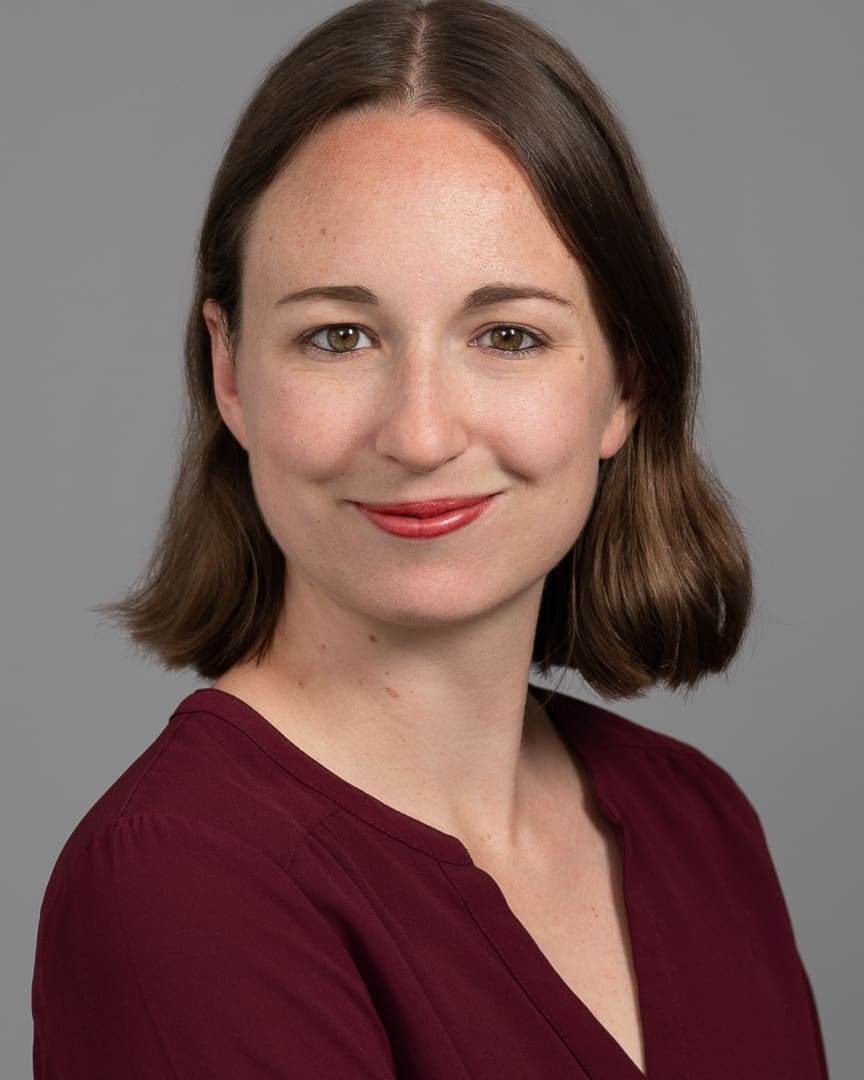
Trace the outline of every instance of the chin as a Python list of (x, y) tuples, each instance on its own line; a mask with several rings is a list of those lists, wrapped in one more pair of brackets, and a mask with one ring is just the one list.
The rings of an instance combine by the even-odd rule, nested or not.
[(507, 584), (478, 580), (476, 576), (468, 581), (463, 575), (455, 575), (449, 580), (442, 580), (439, 574), (433, 581), (413, 581), (391, 578), (377, 589), (374, 582), (369, 582), (361, 597), (354, 597), (356, 607), (378, 621), (406, 627), (446, 627), (474, 621), (510, 607), (520, 598), (526, 601), (533, 596), (539, 604), (543, 578), (517, 583), (511, 581)]

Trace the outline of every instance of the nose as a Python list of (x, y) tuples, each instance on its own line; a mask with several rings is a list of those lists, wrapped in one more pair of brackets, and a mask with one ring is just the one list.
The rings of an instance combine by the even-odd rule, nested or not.
[(466, 417), (468, 393), (455, 361), (448, 362), (442, 356), (423, 350), (404, 354), (393, 365), (389, 374), (387, 389), (381, 402), (380, 419), (376, 436), (376, 448), (379, 454), (397, 461), (405, 468), (416, 473), (431, 472), (461, 454), (469, 444)]

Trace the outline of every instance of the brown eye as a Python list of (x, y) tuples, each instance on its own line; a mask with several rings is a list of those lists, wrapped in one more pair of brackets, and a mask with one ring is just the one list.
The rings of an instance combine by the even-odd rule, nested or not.
[(349, 351), (355, 347), (359, 338), (359, 332), (356, 327), (342, 326), (327, 328), (326, 336), (328, 344), (334, 351)]
[(304, 340), (321, 351), (333, 353), (348, 353), (354, 351), (359, 347), (368, 347), (371, 343), (366, 333), (359, 328), (348, 324), (337, 324), (328, 326), (309, 334)]
[(543, 346), (543, 342), (537, 335), (517, 326), (501, 325), (488, 330), (477, 339), (477, 344), (484, 345), (500, 352), (519, 353), (526, 353)]
[(491, 339), (493, 347), (505, 350), (517, 350), (522, 347), (522, 340), (525, 335), (523, 331), (518, 328), (512, 327), (496, 327), (491, 332)]

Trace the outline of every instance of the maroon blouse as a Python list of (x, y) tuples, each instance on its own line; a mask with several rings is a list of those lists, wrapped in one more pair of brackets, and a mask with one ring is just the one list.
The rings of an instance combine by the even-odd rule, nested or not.
[[(33, 984), (34, 1064), (36, 1080), (352, 1080), (558, 1080), (639, 1080), (642, 1074), (555, 971), (510, 909), (492, 877), (474, 865), (462, 842), (386, 805), (322, 767), (239, 699), (207, 688), (187, 697), (164, 730), (84, 817), (59, 856), (42, 905)], [(729, 776), (696, 750), (590, 705), (558, 695), (547, 705), (554, 722), (589, 769), (603, 813), (616, 825), (623, 852), (624, 889), (640, 997), (648, 1076), (654, 1080), (817, 1080), (828, 1076), (815, 1008), (757, 816)]]

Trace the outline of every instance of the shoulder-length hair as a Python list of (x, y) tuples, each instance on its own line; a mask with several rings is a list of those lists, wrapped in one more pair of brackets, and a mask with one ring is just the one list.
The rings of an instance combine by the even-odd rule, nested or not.
[(621, 451), (601, 463), (595, 502), (579, 540), (546, 580), (533, 650), (536, 665), (573, 667), (603, 697), (635, 697), (660, 681), (672, 688), (693, 687), (706, 673), (724, 670), (739, 647), (751, 610), (751, 577), (746, 545), (722, 487), (699, 457), (692, 439), (699, 373), (696, 329), (686, 281), (662, 226), (627, 137), (604, 96), (575, 58), (538, 26), (505, 7), (481, 0), (366, 0), (339, 12), (314, 29), (269, 70), (238, 122), (214, 181), (200, 236), (196, 284), (185, 342), (187, 401), (186, 432), (175, 487), (148, 570), (123, 601), (103, 608), (121, 620), (136, 643), (151, 651), (168, 667), (193, 667), (203, 678), (217, 678), (238, 661), (267, 656), (284, 599), (285, 558), (267, 530), (253, 495), (247, 457), (220, 418), (213, 390), (209, 337), (201, 309), (208, 297), (223, 308), (229, 343), (238, 337), (244, 239), (256, 204), (299, 146), (335, 115), (356, 109), (450, 110), (497, 140), (526, 171), (563, 243), (584, 268), (616, 363), (636, 365), (641, 385), (641, 416)]

